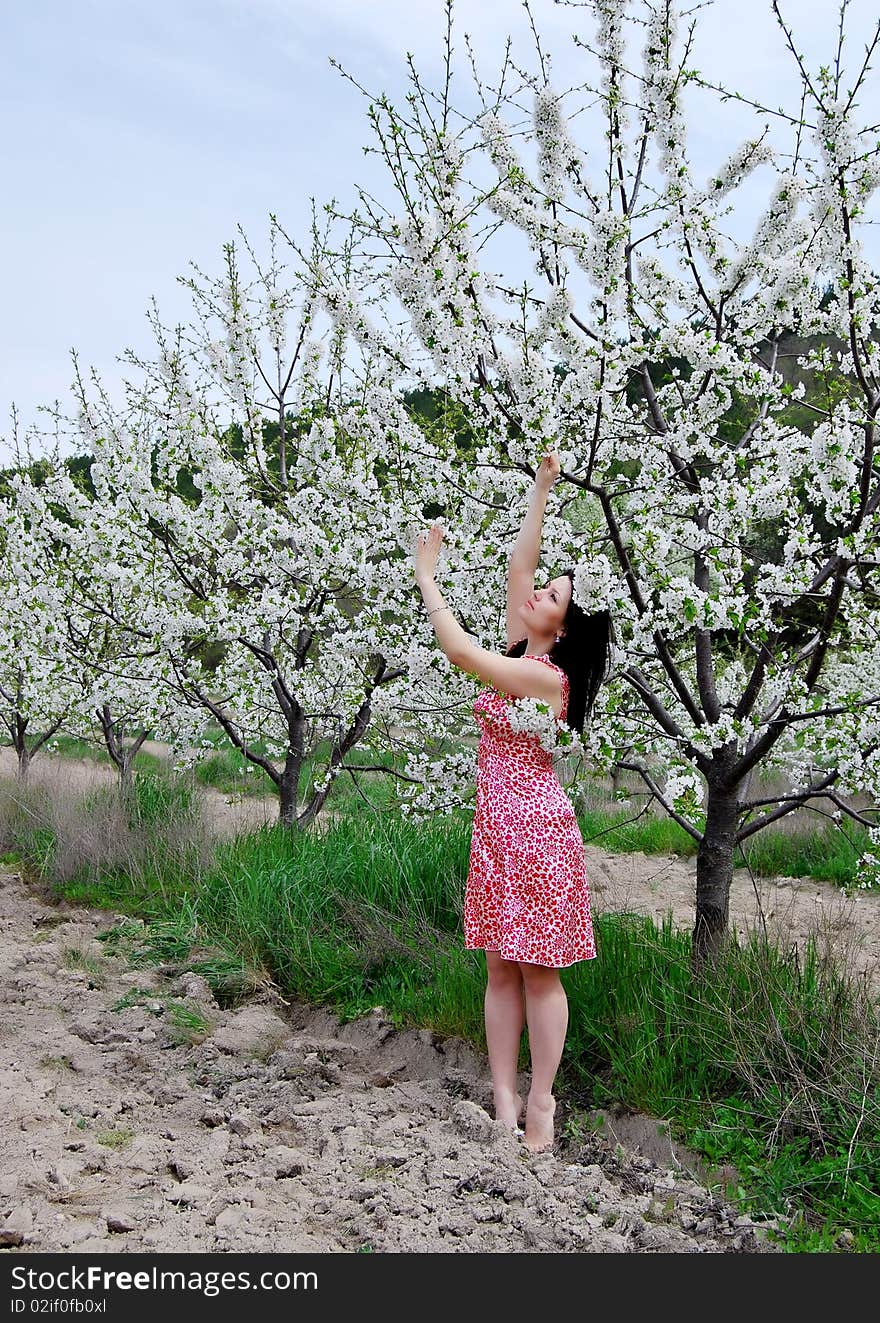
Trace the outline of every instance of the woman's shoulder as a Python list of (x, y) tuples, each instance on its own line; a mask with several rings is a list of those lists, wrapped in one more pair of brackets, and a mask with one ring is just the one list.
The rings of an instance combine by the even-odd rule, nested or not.
[(562, 706), (559, 714), (557, 714), (557, 719), (562, 720), (563, 715), (566, 711), (567, 707), (570, 685), (568, 676), (564, 669), (556, 663), (552, 661), (548, 654), (542, 654), (534, 659), (544, 662), (556, 671), (561, 680), (560, 693)]
[(544, 654), (534, 659), (540, 660), (545, 662), (556, 670), (567, 684), (570, 681), (567, 672), (559, 665), (551, 660), (548, 654)]

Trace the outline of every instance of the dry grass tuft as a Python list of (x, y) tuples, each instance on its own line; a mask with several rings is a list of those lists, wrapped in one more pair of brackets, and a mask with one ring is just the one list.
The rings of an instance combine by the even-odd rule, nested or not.
[(200, 794), (189, 782), (147, 774), (137, 778), (131, 792), (124, 796), (115, 781), (85, 789), (75, 777), (65, 778), (63, 768), (26, 785), (12, 778), (0, 780), (0, 854), (20, 854), (45, 880), (56, 885), (113, 878), (145, 882), (158, 879), (198, 876), (213, 860), (214, 849)]

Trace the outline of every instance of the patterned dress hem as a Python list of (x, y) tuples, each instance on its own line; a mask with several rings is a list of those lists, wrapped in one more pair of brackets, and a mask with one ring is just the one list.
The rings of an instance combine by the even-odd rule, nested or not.
[(502, 956), (501, 958), (512, 962), (533, 964), (546, 968), (563, 969), (571, 967), (575, 964), (594, 959), (599, 954), (595, 951), (588, 955), (580, 956), (558, 965), (514, 955), (505, 955), (495, 948), (486, 947), (481, 945), (472, 945), (465, 942), (465, 950), (478, 950), (491, 951)]

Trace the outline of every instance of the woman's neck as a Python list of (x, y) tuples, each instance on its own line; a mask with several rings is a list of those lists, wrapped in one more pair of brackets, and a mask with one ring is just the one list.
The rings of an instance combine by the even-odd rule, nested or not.
[(548, 655), (552, 646), (553, 641), (538, 637), (533, 641), (527, 637), (524, 656), (539, 656)]

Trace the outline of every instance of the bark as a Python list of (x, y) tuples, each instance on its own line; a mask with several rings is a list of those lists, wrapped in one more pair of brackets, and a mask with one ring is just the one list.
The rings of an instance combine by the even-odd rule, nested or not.
[(694, 970), (698, 972), (718, 955), (728, 935), (729, 896), (733, 873), (733, 858), (736, 841), (739, 810), (737, 787), (714, 777), (709, 781), (705, 831), (697, 853), (696, 918), (693, 933), (692, 961)]
[(27, 781), (28, 777), (30, 761), (30, 751), (27, 746), (26, 735), (27, 719), (22, 717), (20, 713), (15, 713), (12, 730), (13, 742), (18, 759), (17, 770), (18, 779), (23, 782)]
[(288, 751), (283, 772), (278, 784), (280, 821), (285, 828), (293, 828), (300, 825), (297, 821), (297, 795), (301, 754), (297, 754), (292, 751)]

